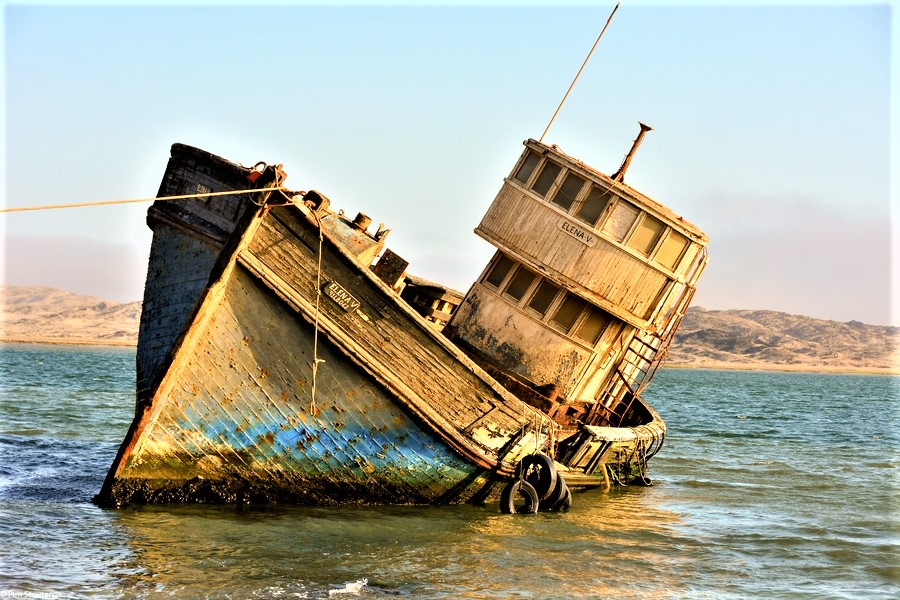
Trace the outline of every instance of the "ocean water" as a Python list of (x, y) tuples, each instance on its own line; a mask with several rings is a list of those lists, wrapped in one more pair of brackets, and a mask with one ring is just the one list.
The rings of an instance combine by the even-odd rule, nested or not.
[(495, 506), (323, 508), (281, 506), (259, 507), (163, 506), (102, 510), (91, 504), (133, 416), (134, 350), (0, 344), (0, 598), (537, 598), (900, 598), (900, 556), (898, 396), (900, 377), (667, 369), (658, 374), (647, 396), (669, 425), (669, 438), (661, 453), (650, 462), (654, 486), (576, 493), (569, 513), (503, 516)]

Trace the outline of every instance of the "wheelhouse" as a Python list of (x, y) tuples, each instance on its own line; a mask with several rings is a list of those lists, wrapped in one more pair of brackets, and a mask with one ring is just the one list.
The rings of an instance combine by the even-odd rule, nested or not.
[[(624, 184), (563, 153), (559, 148), (528, 139), (523, 152), (475, 232), (498, 249), (448, 324), (448, 334), (487, 367), (506, 373), (534, 389), (551, 390), (565, 402), (603, 403), (617, 372), (633, 391), (636, 378), (644, 378), (667, 344), (689, 302), (706, 261), (707, 235), (662, 205)], [(622, 361), (638, 365), (630, 370)]]

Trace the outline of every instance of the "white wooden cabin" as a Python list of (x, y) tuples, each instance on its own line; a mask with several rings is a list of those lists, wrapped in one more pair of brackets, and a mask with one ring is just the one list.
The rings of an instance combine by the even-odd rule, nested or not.
[[(551, 389), (566, 402), (614, 403), (612, 399), (604, 400), (617, 370), (631, 392), (660, 358), (693, 294), (695, 282), (706, 264), (707, 235), (665, 207), (623, 183), (621, 168), (616, 180), (563, 153), (559, 148), (527, 139), (523, 153), (475, 231), (498, 249), (448, 324), (447, 334), (482, 362), (511, 375), (537, 389)], [(627, 357), (629, 347), (637, 357)]]

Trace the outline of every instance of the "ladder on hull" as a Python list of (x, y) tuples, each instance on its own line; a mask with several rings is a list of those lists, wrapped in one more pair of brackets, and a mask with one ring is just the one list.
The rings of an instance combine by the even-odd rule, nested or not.
[(664, 361), (675, 332), (684, 316), (696, 291), (694, 285), (688, 285), (673, 310), (667, 317), (662, 326), (656, 332), (648, 331), (638, 331), (632, 336), (619, 361), (605, 390), (598, 396), (597, 401), (585, 417), (585, 424), (617, 427), (629, 422), (628, 416), (635, 401), (649, 384), (659, 367)]

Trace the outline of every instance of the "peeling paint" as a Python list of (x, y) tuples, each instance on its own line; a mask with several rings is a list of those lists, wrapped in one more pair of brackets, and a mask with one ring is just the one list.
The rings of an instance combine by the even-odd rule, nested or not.
[[(529, 322), (521, 305), (511, 312), (500, 294), (476, 284), (446, 328), (478, 359), (478, 364), (440, 334), (368, 269), (383, 247), (386, 231), (369, 234), (362, 215), (352, 222), (329, 210), (326, 197), (314, 192), (292, 203), (276, 192), (265, 207), (242, 198), (228, 201), (229, 213), (215, 213), (198, 201), (174, 208), (155, 203), (147, 220), (155, 231), (149, 272), (159, 273), (160, 283), (148, 277), (138, 354), (139, 398), (135, 419), (96, 501), (106, 506), (134, 502), (295, 502), (320, 504), (462, 502), (486, 500), (522, 456), (547, 446), (559, 427), (544, 411), (597, 423), (629, 419), (629, 427), (609, 428), (611, 435), (631, 431), (604, 450), (581, 454), (593, 441), (570, 435), (561, 445), (583, 469), (582, 486), (597, 484), (597, 464), (629, 455), (643, 461), (660, 447), (666, 428), (630, 386), (647, 375), (618, 371), (625, 384), (615, 389), (591, 372), (591, 383), (608, 395), (594, 398), (584, 384), (577, 392), (595, 404), (575, 412), (541, 394), (549, 383), (572, 392), (596, 350), (585, 343), (558, 342), (554, 327)], [(632, 251), (609, 250), (607, 240), (580, 224), (561, 231), (553, 229), (582, 252), (619, 260), (629, 268), (607, 264), (609, 273), (586, 272), (565, 256), (563, 245), (551, 251), (559, 276), (590, 283), (614, 282), (594, 299), (593, 287), (563, 286), (611, 310), (615, 317), (637, 328), (654, 314), (626, 315), (624, 307), (643, 306), (639, 295), (651, 290), (676, 313), (682, 306), (653, 287), (679, 273), (638, 273)], [(161, 191), (177, 196), (179, 185), (215, 184), (216, 189), (243, 189), (283, 180), (283, 171), (269, 167), (254, 185), (243, 167), (189, 147), (175, 145)], [(481, 235), (506, 235), (507, 217), (493, 209), (503, 203), (535, 201), (508, 181), (479, 228)], [(560, 241), (522, 236), (522, 261)], [(511, 377), (508, 386), (532, 386), (519, 398), (484, 372), (490, 366)], [(565, 161), (558, 148), (541, 146), (546, 156)], [(645, 330), (671, 333), (660, 320)], [(626, 344), (618, 354), (618, 360), (636, 347)], [(180, 250), (192, 250), (188, 260), (180, 260)], [(320, 303), (318, 293), (324, 287), (329, 299)], [(588, 169), (570, 161), (565, 168)], [(610, 372), (622, 362), (609, 361)], [(590, 435), (605, 435), (599, 426)]]

